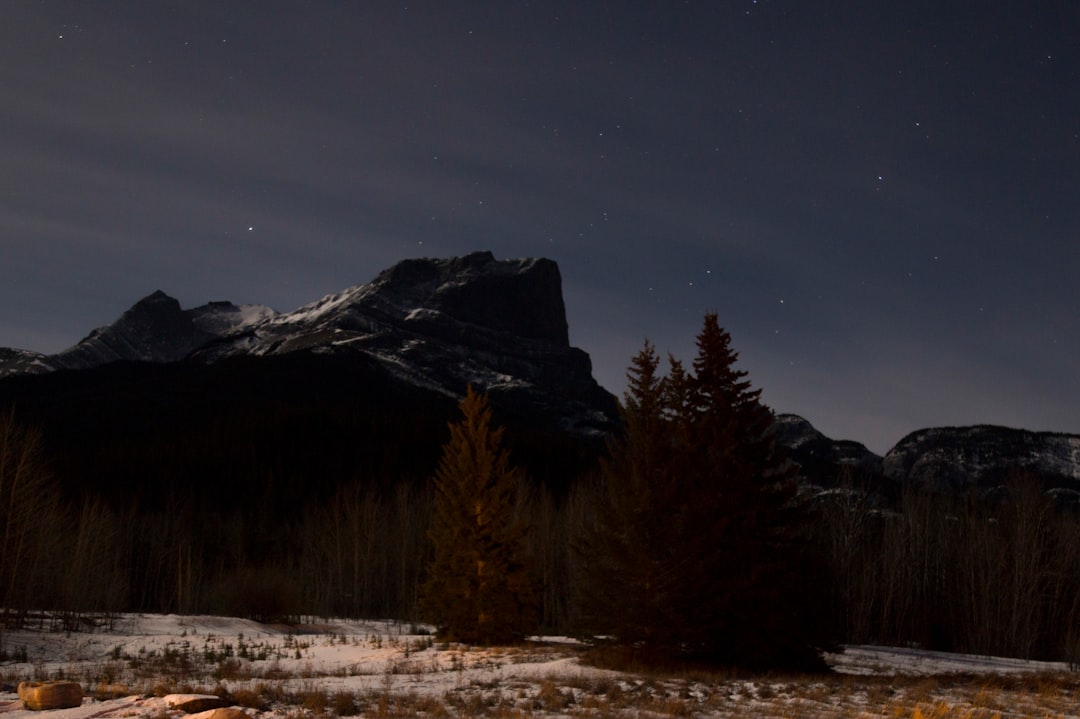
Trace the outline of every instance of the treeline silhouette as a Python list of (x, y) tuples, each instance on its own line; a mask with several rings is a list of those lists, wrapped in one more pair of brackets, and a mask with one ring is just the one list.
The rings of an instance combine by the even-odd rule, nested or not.
[(820, 498), (821, 514), (820, 536), (834, 571), (836, 617), (844, 642), (918, 646), (956, 652), (1080, 662), (1080, 521), (1075, 503), (1065, 503), (1046, 491), (1048, 481), (1029, 471), (1017, 469), (992, 491), (974, 490), (953, 494), (903, 487), (897, 502), (889, 502), (858, 488), (857, 478), (841, 476), (839, 487)]
[[(132, 611), (230, 614), (275, 621), (303, 615), (418, 619), (419, 596), (431, 561), (432, 478), (458, 408), (452, 399), (394, 382), (377, 366), (331, 356), (297, 355), (216, 365), (118, 365), (91, 371), (7, 379), (0, 387), (0, 491), (0, 610), (8, 627), (44, 610), (77, 625), (81, 616)], [(860, 488), (859, 477), (840, 477), (839, 487), (812, 499), (813, 532), (800, 538), (823, 557), (833, 635), (843, 643), (913, 644), (927, 648), (1071, 661), (1080, 660), (1080, 517), (1045, 494), (1037, 476), (1017, 475), (995, 494), (933, 495), (902, 488), (899, 499), (886, 501)], [(611, 484), (599, 471), (604, 445), (563, 434), (501, 409), (494, 395), (495, 422), (506, 426), (504, 444), (525, 475), (512, 505), (516, 520), (531, 527), (524, 540), (539, 586), (540, 628), (551, 632), (579, 631), (592, 588), (580, 583), (595, 558), (581, 551), (610, 502)], [(690, 630), (715, 616), (673, 616)], [(694, 511), (694, 522), (709, 523), (714, 515)], [(682, 541), (691, 542), (694, 527), (681, 527)], [(803, 587), (786, 586), (797, 597)]]

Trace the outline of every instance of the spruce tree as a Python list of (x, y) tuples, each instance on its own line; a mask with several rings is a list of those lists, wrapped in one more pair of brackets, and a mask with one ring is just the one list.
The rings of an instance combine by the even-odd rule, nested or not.
[(624, 433), (611, 447), (611, 457), (604, 467), (605, 505), (595, 531), (585, 546), (589, 549), (583, 629), (640, 649), (646, 659), (682, 658), (753, 668), (821, 668), (820, 651), (829, 646), (824, 565), (808, 547), (810, 513), (797, 495), (793, 469), (775, 444), (772, 412), (763, 405), (744, 372), (734, 368), (738, 356), (714, 314), (708, 314), (697, 340), (698, 352), (690, 371), (672, 357), (668, 377), (658, 377), (655, 353), (648, 343), (632, 364), (624, 406)]
[(450, 426), (450, 438), (445, 445), (434, 480), (435, 507), (430, 536), (435, 550), (422, 593), (422, 613), (437, 626), (437, 634), (441, 640), (480, 644), (518, 642), (535, 629), (538, 618), (538, 595), (524, 550), (525, 527), (514, 518), (514, 501), (521, 475), (510, 466), (508, 451), (502, 448), (503, 428), (491, 426), (491, 411), (485, 394), (478, 394), (470, 387), (459, 405), (463, 418)]
[(689, 400), (675, 418), (689, 439), (678, 472), (684, 477), (686, 498), (680, 522), (690, 530), (687, 553), (693, 557), (694, 589), (682, 599), (680, 615), (694, 618), (693, 652), (712, 661), (758, 668), (807, 669), (823, 667), (820, 652), (831, 645), (827, 594), (827, 565), (811, 541), (814, 513), (798, 492), (795, 467), (776, 443), (772, 411), (760, 401), (761, 390), (753, 388), (745, 372), (734, 368), (738, 355), (731, 346), (731, 336), (719, 326), (716, 314), (709, 313), (698, 337)]
[(659, 373), (659, 362), (653, 346), (647, 341), (627, 371), (627, 389), (622, 407), (622, 433), (609, 442), (607, 457), (602, 464), (600, 494), (602, 509), (578, 546), (586, 572), (579, 578), (580, 619), (590, 635), (603, 635), (623, 645), (653, 646), (667, 642), (671, 606), (665, 598), (675, 577), (668, 569), (672, 558), (664, 555), (670, 544), (669, 525), (655, 517), (656, 507), (668, 505), (672, 499), (662, 495), (672, 487), (664, 476), (671, 462), (671, 447), (665, 425), (662, 401), (664, 380)]

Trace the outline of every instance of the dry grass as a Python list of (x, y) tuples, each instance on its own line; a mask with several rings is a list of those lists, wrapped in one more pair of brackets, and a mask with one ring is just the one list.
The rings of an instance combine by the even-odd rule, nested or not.
[[(515, 719), (534, 716), (592, 719), (637, 718), (744, 717), (818, 719), (995, 719), (1073, 717), (1080, 715), (1080, 675), (1066, 672), (1001, 675), (949, 674), (930, 676), (775, 675), (762, 677), (675, 664), (657, 666), (630, 652), (584, 650), (573, 646), (534, 644), (494, 651), (458, 646), (436, 646), (429, 640), (387, 636), (349, 637), (330, 635), (285, 639), (282, 643), (204, 636), (150, 650), (113, 651), (100, 660), (49, 667), (22, 663), (24, 677), (8, 673), (10, 666), (0, 665), (0, 683), (31, 679), (72, 678), (102, 700), (125, 693), (162, 696), (171, 693), (213, 693), (270, 719), (326, 719), (337, 717), (450, 719), (464, 717)], [(343, 646), (347, 643), (393, 651), (383, 669), (356, 667), (322, 669), (307, 660), (312, 646)], [(557, 671), (526, 666), (559, 659)], [(179, 719), (166, 712), (156, 719)]]
[(472, 683), (438, 694), (409, 691), (408, 685), (375, 687), (363, 692), (324, 689), (317, 678), (303, 680), (301, 688), (289, 690), (285, 682), (260, 680), (240, 688), (226, 685), (157, 684), (156, 693), (190, 692), (219, 694), (237, 705), (285, 719), (313, 719), (362, 716), (374, 719), (476, 717), (515, 719), (537, 716), (597, 719), (651, 717), (657, 718), (734, 717), (829, 719), (856, 717), (867, 719), (1011, 719), (1019, 717), (1077, 717), (1080, 677), (1064, 674), (977, 677), (962, 675), (928, 677), (778, 677), (760, 678), (671, 674), (653, 671), (646, 674), (546, 676), (531, 680), (517, 679), (510, 685)]

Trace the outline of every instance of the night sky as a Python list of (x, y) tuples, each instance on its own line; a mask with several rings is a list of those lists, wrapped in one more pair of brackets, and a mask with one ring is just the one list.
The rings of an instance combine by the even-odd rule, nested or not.
[(561, 265), (572, 343), (590, 353), (598, 381), (621, 394), (626, 366), (645, 338), (689, 363), (705, 311), (716, 310), (752, 380), (775, 411), (799, 413), (831, 437), (859, 440), (880, 453), (918, 427), (985, 423), (1080, 434), (1080, 5), (1074, 0), (752, 0), (700, 2), (387, 2), (250, 0), (71, 2), (7, 0), (0, 13), (0, 345), (56, 353), (159, 288), (189, 307), (215, 300), (267, 304), (283, 312), (357, 284), (402, 259), (492, 250), (498, 258), (546, 255)]

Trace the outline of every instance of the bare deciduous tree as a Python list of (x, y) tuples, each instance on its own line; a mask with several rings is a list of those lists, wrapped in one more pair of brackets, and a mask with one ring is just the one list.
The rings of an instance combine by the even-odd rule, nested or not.
[(41, 435), (37, 431), (19, 426), (13, 410), (0, 415), (0, 607), (7, 611), (21, 612), (31, 607), (45, 559), (50, 554), (48, 544), (54, 537), (49, 524), (58, 511), (59, 494), (46, 469)]

